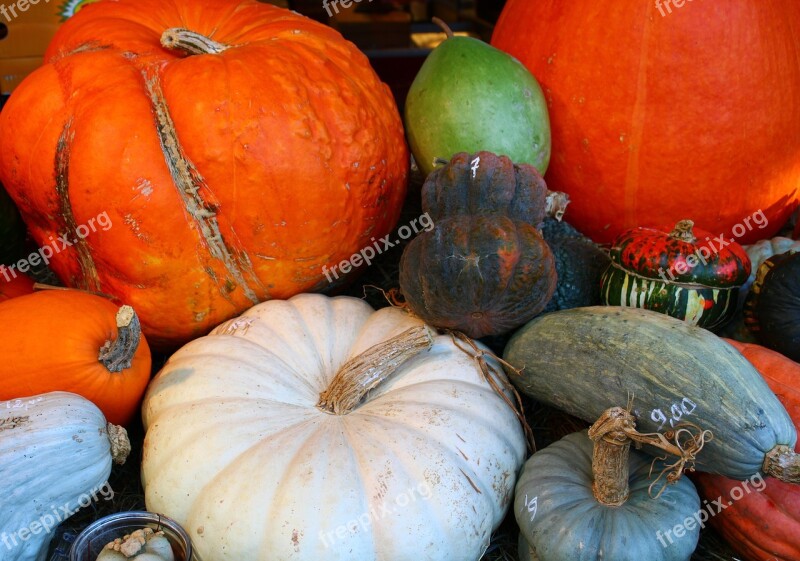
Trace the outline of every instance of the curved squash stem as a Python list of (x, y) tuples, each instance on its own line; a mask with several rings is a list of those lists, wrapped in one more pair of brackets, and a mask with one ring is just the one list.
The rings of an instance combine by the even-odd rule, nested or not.
[(170, 28), (163, 32), (161, 38), (161, 45), (167, 49), (180, 51), (187, 55), (216, 54), (223, 52), (231, 46), (217, 42), (202, 34), (183, 28)]
[[(514, 386), (492, 365), (485, 360), (487, 355), (499, 362), (504, 367), (517, 375), (521, 375), (521, 370), (516, 368), (501, 358), (492, 353), (480, 349), (472, 339), (465, 334), (459, 331), (446, 330), (450, 335), (457, 348), (474, 359), (485, 380), (513, 411), (523, 428), (529, 453), (536, 452), (535, 440), (532, 429), (527, 421), (521, 397)], [(516, 404), (512, 402), (503, 388), (509, 392), (514, 396)], [(504, 388), (499, 387), (498, 380), (502, 383)], [(465, 343), (466, 347), (461, 345), (460, 342)]]
[(437, 17), (433, 17), (432, 22), (442, 29), (445, 33), (447, 35), (447, 39), (450, 39), (454, 37), (454, 33), (448, 24), (441, 19)]
[(602, 504), (609, 506), (620, 506), (626, 502), (629, 496), (629, 455), (631, 441), (626, 434), (626, 430), (635, 429), (635, 419), (628, 411), (620, 407), (615, 407), (605, 411), (589, 430), (588, 435), (594, 442), (592, 462), (592, 471), (594, 478), (592, 489), (595, 499)]
[(763, 466), (763, 471), (768, 475), (776, 478), (784, 482), (797, 484), (800, 483), (800, 454), (795, 453), (789, 446), (781, 445), (772, 449), (766, 456)]
[(117, 337), (114, 341), (106, 341), (99, 353), (98, 360), (111, 372), (120, 372), (131, 367), (133, 359), (138, 349), (141, 336), (141, 327), (138, 317), (132, 307), (125, 305), (118, 309), (116, 320), (118, 332)]
[[(711, 431), (704, 430), (690, 423), (682, 423), (673, 430), (665, 433), (639, 433), (635, 426), (635, 419), (628, 410), (618, 407), (614, 407), (605, 411), (589, 432), (589, 436), (597, 443), (602, 438), (607, 444), (615, 444), (619, 447), (626, 439), (628, 444), (635, 442), (638, 447), (643, 444), (657, 448), (678, 458), (673, 464), (665, 464), (658, 476), (649, 486), (649, 492), (652, 498), (658, 498), (669, 484), (675, 483), (685, 471), (693, 471), (697, 454), (701, 451), (705, 444), (713, 438)], [(609, 489), (608, 494), (612, 502), (603, 504), (611, 504), (620, 498), (619, 483), (615, 488), (611, 479), (602, 484)], [(601, 461), (614, 465), (618, 460), (612, 449), (604, 452), (610, 458)], [(665, 477), (665, 482), (654, 496), (653, 488)], [(651, 475), (656, 462), (665, 460), (667, 456), (660, 458), (655, 458), (651, 467)], [(607, 496), (602, 488), (601, 496)], [(597, 453), (597, 444), (594, 451)], [(622, 453), (617, 451), (617, 455)], [(627, 462), (627, 452), (625, 456)]]
[(355, 410), (367, 393), (387, 379), (405, 362), (424, 351), (429, 350), (433, 344), (433, 333), (427, 325), (419, 325), (406, 330), (398, 335), (374, 346), (347, 361), (339, 370), (325, 391), (321, 393), (317, 407), (328, 413), (336, 415), (345, 415)]
[(124, 464), (132, 449), (130, 441), (126, 430), (124, 427), (107, 423), (107, 433), (110, 443), (112, 459), (116, 464), (120, 465)]

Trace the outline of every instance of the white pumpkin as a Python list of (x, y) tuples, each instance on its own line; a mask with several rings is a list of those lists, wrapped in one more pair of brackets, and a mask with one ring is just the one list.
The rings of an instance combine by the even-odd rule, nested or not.
[[(291, 299), (260, 304), (176, 352), (153, 381), (142, 405), (146, 433), (142, 474), (148, 510), (164, 513), (186, 527), (200, 558), (218, 561), (322, 561), (473, 561), (479, 559), (510, 504), (517, 472), (526, 454), (525, 436), (513, 412), (482, 376), (472, 359), (457, 348), (447, 336), (436, 336), (422, 322), (395, 308), (375, 311), (359, 299), (302, 294)], [(361, 383), (349, 379), (357, 371)]]
[(45, 559), (53, 530), (71, 514), (95, 500), (110, 497), (112, 492), (107, 483), (113, 462), (124, 463), (131, 448), (124, 428), (107, 423), (101, 411), (91, 402), (80, 396), (65, 392), (52, 392), (41, 395), (0, 402), (0, 558), (4, 561), (41, 561)]

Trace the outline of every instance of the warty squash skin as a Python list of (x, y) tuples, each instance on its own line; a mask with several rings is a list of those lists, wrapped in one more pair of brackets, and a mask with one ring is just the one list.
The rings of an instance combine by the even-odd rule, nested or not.
[[(736, 551), (751, 561), (800, 561), (800, 487), (769, 478), (761, 490), (751, 485), (741, 498), (733, 502), (709, 521), (726, 539)], [(727, 342), (742, 353), (758, 370), (791, 416), (796, 428), (800, 429), (800, 365), (780, 354), (761, 346), (729, 340)], [(700, 492), (708, 500), (731, 496), (731, 491), (743, 483), (720, 476), (698, 473), (694, 478)]]
[(521, 375), (510, 374), (511, 381), (528, 396), (588, 421), (596, 420), (605, 409), (631, 401), (639, 429), (643, 433), (663, 431), (684, 420), (714, 433), (697, 457), (696, 469), (743, 480), (760, 471), (772, 473), (774, 467), (765, 466), (768, 454), (786, 452), (795, 478), (799, 479), (798, 458), (791, 453), (797, 441), (797, 434), (790, 417), (761, 376), (741, 354), (709, 331), (656, 312), (632, 308), (608, 307), (586, 307), (550, 313), (534, 319), (516, 333), (504, 350), (504, 359), (517, 368), (523, 368)]
[[(65, 285), (113, 295), (136, 308), (151, 345), (172, 349), (265, 299), (330, 288), (323, 271), (389, 233), (397, 221), (405, 195), (409, 163), (401, 119), (388, 87), (377, 78), (365, 55), (333, 29), (285, 9), (252, 0), (123, 0), (88, 4), (60, 28), (47, 51), (45, 63), (17, 88), (0, 115), (0, 177), (18, 206), (39, 246), (64, 234), (73, 244), (54, 255), (51, 266)], [(112, 227), (79, 239), (76, 232), (106, 211)], [(197, 46), (201, 54), (187, 54)]]
[[(53, 529), (66, 518), (65, 510), (72, 513), (100, 497), (106, 498), (114, 491), (106, 486), (113, 463), (123, 464), (131, 449), (124, 429), (108, 423), (99, 409), (86, 399), (68, 392), (53, 392), (0, 402), (0, 495), (2, 499), (0, 511), (0, 558), (4, 561), (45, 561)], [(19, 530), (28, 530), (27, 539), (20, 539)]]
[[(478, 561), (511, 502), (516, 475), (526, 453), (523, 431), (512, 410), (489, 385), (473, 360), (444, 335), (430, 338), (429, 349), (409, 358), (389, 358), (398, 367), (391, 376), (364, 396), (355, 390), (356, 403), (334, 414), (323, 405), (337, 375), (355, 356), (360, 361), (376, 349), (390, 355), (402, 345), (383, 348), (399, 334), (428, 327), (396, 307), (376, 311), (359, 299), (303, 294), (286, 301), (268, 301), (219, 326), (209, 335), (190, 343), (173, 355), (151, 384), (142, 409), (146, 429), (142, 473), (147, 509), (166, 514), (186, 528), (200, 557), (217, 561), (320, 561)], [(380, 375), (384, 363), (367, 371)]]

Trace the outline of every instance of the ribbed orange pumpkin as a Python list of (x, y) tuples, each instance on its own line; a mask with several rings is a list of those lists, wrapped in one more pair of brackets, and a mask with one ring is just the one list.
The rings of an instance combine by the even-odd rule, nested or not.
[(0, 304), (0, 358), (0, 400), (9, 400), (56, 391), (66, 391), (78, 394), (98, 405), (109, 422), (127, 426), (137, 411), (151, 375), (151, 355), (146, 339), (141, 336), (138, 318), (129, 306), (120, 307), (102, 297), (73, 290), (48, 290), (14, 298)]
[[(110, 294), (136, 307), (148, 338), (158, 347), (179, 344), (262, 300), (329, 288), (322, 271), (387, 233), (396, 223), (405, 194), (409, 160), (400, 118), (388, 87), (380, 82), (364, 55), (332, 29), (292, 12), (252, 0), (105, 0), (84, 7), (59, 30), (46, 55), (46, 64), (20, 84), (0, 115), (0, 178), (20, 208), (32, 235), (42, 246), (63, 235), (73, 246), (60, 247), (51, 266), (66, 285)], [(112, 227), (102, 231), (85, 226), (106, 211)]]
[[(770, 477), (760, 493), (751, 486), (749, 492), (742, 492), (742, 498), (733, 502), (713, 518), (711, 522), (734, 547), (737, 551), (750, 561), (800, 561), (800, 487)], [(800, 365), (778, 353), (758, 345), (748, 344), (725, 339), (750, 361), (762, 375), (791, 416), (800, 431)], [(721, 497), (726, 501), (731, 495), (731, 489), (743, 486), (742, 482), (721, 477), (698, 473), (695, 479), (700, 493), (710, 501)]]
[(599, 2), (592, 0), (509, 0), (494, 32), (492, 43), (521, 60), (541, 83), (550, 107), (552, 134), (552, 156), (546, 178), (549, 188), (571, 194), (570, 222), (597, 242), (609, 242), (627, 229), (644, 224), (674, 223), (689, 215), (699, 227), (731, 240), (732, 229), (761, 208), (769, 222), (768, 227), (746, 229), (737, 241), (748, 244), (776, 233), (796, 206), (800, 171), (800, 3), (787, 0), (734, 0), (726, 1), (626, 0)]

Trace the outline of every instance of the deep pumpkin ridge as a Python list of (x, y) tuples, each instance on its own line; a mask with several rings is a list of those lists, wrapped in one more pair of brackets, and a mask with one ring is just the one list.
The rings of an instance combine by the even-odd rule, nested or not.
[[(257, 295), (244, 278), (246, 274), (255, 280), (261, 290), (267, 293), (252, 268), (250, 259), (240, 246), (236, 253), (241, 257), (237, 260), (222, 235), (216, 216), (216, 207), (204, 200), (200, 193), (201, 188), (211, 192), (202, 176), (183, 150), (157, 75), (149, 76), (145, 75), (145, 84), (147, 93), (152, 105), (160, 144), (171, 176), (188, 214), (197, 226), (205, 242), (211, 257), (220, 261), (232, 278), (223, 282), (209, 268), (205, 269), (218, 287), (221, 295), (229, 301), (229, 295), (237, 286), (241, 287), (246, 297), (255, 304), (260, 301)], [(231, 238), (238, 242), (235, 233), (231, 232)]]
[(64, 230), (60, 233), (69, 238), (78, 255), (78, 262), (82, 275), (82, 279), (73, 277), (72, 282), (76, 285), (80, 285), (86, 290), (99, 292), (101, 289), (97, 269), (87, 243), (84, 238), (77, 234), (78, 225), (74, 215), (69, 193), (69, 166), (71, 147), (75, 134), (72, 128), (73, 118), (69, 118), (66, 123), (58, 140), (55, 158), (55, 166), (56, 190), (59, 201), (59, 206), (64, 222)]

